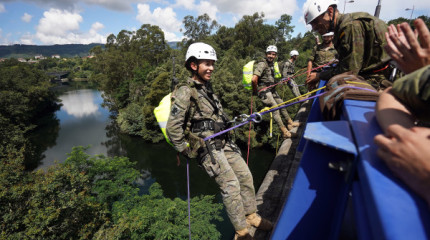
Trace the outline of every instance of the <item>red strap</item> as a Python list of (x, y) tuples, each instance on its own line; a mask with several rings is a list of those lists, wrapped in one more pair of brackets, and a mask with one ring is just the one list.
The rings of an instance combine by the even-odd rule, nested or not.
[(176, 157), (177, 155), (177, 166), (180, 166), (180, 159), (179, 154), (180, 154), (178, 151)]

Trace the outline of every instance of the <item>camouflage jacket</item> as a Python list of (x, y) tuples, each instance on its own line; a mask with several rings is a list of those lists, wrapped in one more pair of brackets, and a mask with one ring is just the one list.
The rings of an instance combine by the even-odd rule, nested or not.
[(393, 85), (392, 92), (398, 99), (408, 107), (413, 113), (418, 118), (422, 120), (430, 121), (430, 66), (426, 66), (395, 81)]
[(260, 60), (254, 70), (253, 75), (257, 75), (259, 77), (258, 84), (261, 85), (270, 85), (274, 83), (275, 82), (274, 73), (274, 64), (273, 62), (269, 63), (265, 57), (261, 62)]
[[(167, 122), (166, 129), (167, 135), (177, 151), (182, 152), (190, 141), (187, 137), (187, 132), (191, 131), (193, 123), (203, 120), (211, 120), (222, 123), (225, 122), (223, 109), (217, 96), (213, 94), (209, 83), (203, 84), (191, 78), (189, 78), (186, 85), (182, 85), (173, 91), (171, 101), (171, 110), (169, 118)], [(207, 130), (201, 133), (199, 137), (204, 138), (213, 135), (214, 131)], [(212, 103), (207, 99), (206, 95), (211, 99)], [(198, 91), (195, 91), (191, 88), (194, 88)], [(216, 108), (211, 104), (215, 104)]]
[(283, 78), (287, 78), (293, 76), (295, 72), (295, 63), (291, 61), (291, 58), (283, 63), (282, 72), (282, 76)]
[(355, 12), (357, 13), (343, 14), (339, 14), (335, 28), (333, 43), (339, 55), (339, 63), (335, 68), (322, 72), (319, 79), (329, 79), (333, 76), (348, 71), (352, 71), (352, 73), (360, 75), (366, 78), (366, 74), (373, 74), (373, 70), (377, 70), (383, 67), (385, 59), (389, 59), (383, 47), (386, 43), (384, 32), (387, 32), (387, 25), (382, 20), (367, 13), (361, 12)]
[(331, 45), (327, 47), (324, 47), (324, 44), (319, 44), (313, 48), (313, 51), (308, 60), (312, 62), (312, 68), (316, 68), (324, 65), (338, 58), (338, 55), (336, 49), (335, 49), (333, 44), (329, 44)]

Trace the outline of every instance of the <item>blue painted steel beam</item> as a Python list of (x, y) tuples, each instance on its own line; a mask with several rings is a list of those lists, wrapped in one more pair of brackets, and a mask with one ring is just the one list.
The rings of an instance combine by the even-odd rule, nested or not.
[(351, 177), (348, 177), (340, 171), (329, 168), (329, 162), (343, 161), (347, 159), (353, 160), (356, 150), (350, 132), (348, 123), (343, 121), (335, 122), (323, 122), (309, 123), (304, 135), (307, 140), (305, 148), (293, 186), (288, 199), (282, 211), (275, 227), (272, 233), (271, 239), (337, 239), (348, 197), (349, 188)]
[(381, 132), (375, 116), (375, 102), (348, 100), (344, 100), (344, 116), (349, 120), (359, 152), (359, 160), (357, 166), (357, 170), (359, 179), (358, 183), (363, 197), (363, 206), (366, 210), (367, 218), (371, 231), (372, 239), (388, 239), (392, 240), (403, 239), (430, 239), (430, 213), (428, 205), (404, 184), (396, 178), (376, 154), (377, 147), (373, 142), (373, 137)]

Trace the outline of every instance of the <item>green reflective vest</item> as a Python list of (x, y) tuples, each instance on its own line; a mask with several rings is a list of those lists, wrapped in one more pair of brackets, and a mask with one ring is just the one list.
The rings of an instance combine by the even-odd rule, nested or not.
[[(250, 90), (252, 90), (252, 81), (254, 66), (255, 60), (248, 62), (243, 68), (243, 78), (242, 83), (245, 89)], [(274, 77), (275, 79), (279, 79), (282, 78), (282, 75), (279, 69), (279, 67), (278, 62), (274, 62)]]

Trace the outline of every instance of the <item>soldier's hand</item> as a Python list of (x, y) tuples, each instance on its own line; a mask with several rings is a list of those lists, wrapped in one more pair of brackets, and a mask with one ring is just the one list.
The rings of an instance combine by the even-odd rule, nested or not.
[(190, 147), (187, 146), (181, 153), (182, 154), (185, 156), (189, 156), (189, 155), (191, 151)]
[[(387, 45), (384, 47), (386, 51), (397, 64), (402, 71), (406, 73), (410, 73), (422, 67), (430, 64), (430, 34), (429, 30), (422, 19), (417, 19), (413, 22), (416, 28), (415, 33), (411, 28), (408, 23), (402, 23), (397, 25), (397, 29), (394, 25), (390, 25), (386, 34)], [(421, 42), (418, 41), (416, 33), (419, 35)]]
[(197, 152), (193, 152), (190, 147), (187, 147), (180, 153), (187, 157), (192, 159), (197, 157)]
[(315, 88), (315, 84), (318, 80), (318, 76), (317, 73), (313, 72), (312, 73), (311, 72), (307, 78), (305, 83), (309, 91), (310, 90), (311, 90)]

